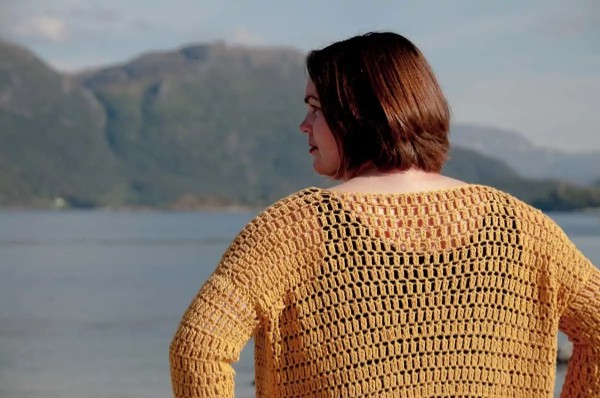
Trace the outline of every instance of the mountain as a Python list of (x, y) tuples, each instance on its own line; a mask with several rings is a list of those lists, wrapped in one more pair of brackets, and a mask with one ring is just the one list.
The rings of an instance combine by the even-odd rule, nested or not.
[(218, 44), (185, 47), (173, 52), (149, 54), (138, 58), (129, 63), (81, 76), (82, 85), (90, 90), (107, 111), (106, 136), (111, 149), (126, 165), (134, 194), (133, 202), (156, 205), (175, 200), (183, 193), (231, 198), (247, 203), (273, 201), (282, 193), (307, 185), (319, 183), (320, 179), (302, 171), (310, 168), (306, 139), (297, 128), (305, 110), (299, 101), (305, 85), (302, 56), (294, 51), (283, 49), (249, 49)]
[(78, 82), (55, 72), (29, 51), (0, 40), (0, 126), (0, 171), (0, 205), (14, 204), (46, 206), (54, 197), (61, 197), (82, 206), (123, 200), (126, 184), (121, 163), (109, 147), (104, 134), (106, 121), (104, 110), (89, 91), (81, 87)]
[(468, 148), (489, 156), (500, 158), (524, 176), (531, 178), (551, 178), (572, 181), (578, 183), (589, 183), (600, 178), (600, 151), (579, 153), (573, 153), (536, 146), (518, 133), (502, 129), (455, 123), (451, 129), (451, 140), (454, 145)]
[[(8, 43), (0, 42), (0, 63), (0, 206), (47, 206), (64, 204), (71, 207), (111, 206), (192, 207), (229, 204), (264, 205), (295, 190), (311, 185), (328, 185), (328, 181), (313, 174), (306, 138), (297, 128), (305, 110), (301, 103), (306, 77), (301, 53), (283, 48), (242, 48), (218, 43), (188, 46), (167, 52), (145, 54), (129, 62), (73, 76), (61, 76), (28, 51)], [(537, 181), (523, 178), (503, 162), (473, 151), (456, 147), (444, 172), (468, 181), (506, 187), (512, 193), (542, 207), (566, 209), (600, 205), (600, 189), (580, 188), (553, 181)], [(574, 195), (556, 194), (565, 190)]]
[(470, 182), (489, 185), (510, 193), (524, 201), (544, 211), (568, 211), (589, 208), (600, 207), (600, 180), (597, 186), (584, 186), (554, 179), (536, 179), (524, 177), (517, 173), (504, 162), (465, 148), (454, 147), (451, 152), (451, 157), (444, 167), (444, 174)]

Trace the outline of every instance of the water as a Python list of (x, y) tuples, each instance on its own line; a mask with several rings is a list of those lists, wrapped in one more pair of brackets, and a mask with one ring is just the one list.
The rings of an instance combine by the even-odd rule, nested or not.
[[(230, 241), (255, 213), (89, 212), (0, 212), (0, 398), (30, 397), (149, 398), (171, 396), (168, 365), (168, 346), (182, 313), (202, 283), (211, 273)], [(555, 214), (554, 218), (560, 223), (582, 251), (596, 264), (600, 264), (600, 218), (584, 214)], [(250, 343), (237, 366), (236, 397), (253, 396), (252, 347)], [(564, 370), (559, 370), (558, 385), (562, 382)]]

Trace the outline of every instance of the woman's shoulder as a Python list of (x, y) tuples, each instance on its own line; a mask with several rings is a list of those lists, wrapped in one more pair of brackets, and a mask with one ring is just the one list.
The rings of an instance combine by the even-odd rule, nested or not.
[(302, 211), (304, 209), (311, 208), (316, 203), (322, 200), (322, 189), (315, 187), (306, 187), (281, 198), (264, 208), (260, 214), (282, 213), (286, 213), (298, 211)]
[(312, 218), (317, 213), (318, 205), (323, 199), (321, 189), (316, 187), (307, 187), (287, 195), (279, 199), (261, 210), (250, 222), (248, 226), (256, 227), (260, 228), (269, 227), (269, 229), (294, 224), (300, 221), (307, 221)]
[(490, 194), (488, 197), (491, 204), (489, 207), (493, 209), (495, 214), (501, 217), (515, 220), (521, 232), (526, 233), (541, 241), (551, 240), (556, 241), (563, 241), (568, 240), (562, 228), (548, 214), (519, 198), (505, 191), (492, 187), (485, 188)]
[(509, 212), (515, 217), (524, 217), (533, 220), (545, 220), (550, 218), (539, 209), (523, 200), (523, 199), (503, 190), (489, 186), (482, 186), (490, 193), (489, 197), (497, 204), (509, 209)]

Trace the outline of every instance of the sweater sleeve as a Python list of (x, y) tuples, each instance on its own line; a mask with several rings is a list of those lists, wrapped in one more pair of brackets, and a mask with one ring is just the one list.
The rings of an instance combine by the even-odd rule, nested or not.
[(557, 264), (559, 292), (559, 308), (562, 312), (560, 319), (560, 328), (569, 338), (573, 345), (573, 353), (569, 363), (565, 381), (562, 391), (561, 397), (600, 397), (600, 270), (593, 265), (575, 246), (565, 235), (561, 233), (560, 256)]
[(239, 359), (241, 350), (269, 314), (269, 309), (281, 294), (284, 282), (289, 280), (286, 270), (292, 261), (290, 254), (290, 243), (295, 238), (301, 238), (299, 229), (304, 217), (296, 212), (290, 212), (281, 206), (268, 209), (247, 225), (227, 249), (215, 271), (201, 288), (185, 312), (170, 346), (170, 357), (171, 379), (174, 398), (216, 397), (232, 397), (234, 389), (234, 371), (231, 364)]

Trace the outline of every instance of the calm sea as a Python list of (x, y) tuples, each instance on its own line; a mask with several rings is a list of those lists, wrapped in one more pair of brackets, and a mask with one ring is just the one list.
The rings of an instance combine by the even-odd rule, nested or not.
[[(204, 280), (209, 276), (231, 239), (255, 213), (102, 212), (59, 212), (0, 212), (0, 398), (105, 398), (154, 398), (171, 396), (168, 366), (168, 345), (182, 313)], [(600, 264), (600, 216), (587, 214), (553, 214), (553, 218), (561, 225), (584, 253), (596, 264)], [(250, 343), (237, 366), (236, 388), (238, 397), (253, 396), (252, 347)], [(559, 385), (563, 375), (559, 370)]]

